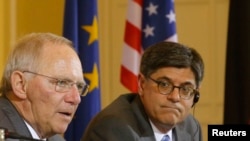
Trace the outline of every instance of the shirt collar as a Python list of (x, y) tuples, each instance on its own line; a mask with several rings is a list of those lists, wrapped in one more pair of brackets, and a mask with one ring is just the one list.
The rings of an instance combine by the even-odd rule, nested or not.
[(172, 141), (172, 129), (166, 133), (161, 133), (152, 122), (150, 119), (149, 119), (151, 126), (153, 130), (156, 141), (160, 141), (163, 137), (164, 135), (168, 135), (170, 139), (170, 141)]
[[(24, 119), (24, 121), (28, 128), (32, 136), (32, 138), (36, 139), (40, 139), (40, 138), (36, 132), (29, 123), (27, 123)], [(41, 139), (45, 141), (47, 140), (45, 139)]]

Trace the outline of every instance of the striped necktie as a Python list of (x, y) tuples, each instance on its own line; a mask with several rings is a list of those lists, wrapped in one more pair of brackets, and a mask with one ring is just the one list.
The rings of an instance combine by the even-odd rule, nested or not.
[(170, 139), (168, 135), (164, 135), (162, 139), (160, 140), (163, 141), (170, 141)]

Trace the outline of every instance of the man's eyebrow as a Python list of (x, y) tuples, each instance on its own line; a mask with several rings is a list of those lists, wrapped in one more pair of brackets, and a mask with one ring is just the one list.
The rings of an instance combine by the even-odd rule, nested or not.
[[(167, 81), (168, 81), (174, 84), (175, 83), (171, 80), (173, 79), (170, 79), (170, 78), (166, 76), (162, 76), (162, 77), (157, 78), (157, 81), (162, 81), (160, 80)], [(191, 85), (195, 87), (196, 87), (195, 84), (191, 83), (193, 82), (187, 81), (179, 84), (182, 85)]]
[(162, 76), (162, 77), (155, 78), (158, 80), (164, 80), (172, 82), (171, 79), (166, 76)]
[(63, 76), (59, 77), (61, 76), (56, 77), (58, 80), (72, 82), (81, 84), (85, 84), (87, 83), (83, 80), (77, 81), (79, 80), (74, 81), (71, 79), (67, 77)]

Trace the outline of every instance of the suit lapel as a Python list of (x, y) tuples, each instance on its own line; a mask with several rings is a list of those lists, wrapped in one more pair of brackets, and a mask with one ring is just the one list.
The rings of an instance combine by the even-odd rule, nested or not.
[(11, 122), (13, 126), (16, 131), (14, 132), (18, 132), (21, 135), (29, 137), (32, 137), (31, 134), (28, 129), (27, 126), (26, 126), (24, 121), (18, 113), (16, 109), (14, 107), (10, 102), (10, 101), (6, 99), (6, 101), (4, 102), (6, 102), (4, 107), (3, 110), (6, 114), (6, 115)]
[(135, 114), (135, 116), (137, 119), (140, 129), (139, 129), (141, 134), (140, 135), (140, 141), (155, 141), (155, 139), (153, 131), (148, 120), (148, 118), (145, 112), (144, 113), (144, 109), (143, 106), (141, 102), (138, 94), (134, 94), (136, 95), (136, 97), (132, 103), (132, 108)]
[(173, 141), (184, 141), (191, 140), (191, 137), (189, 133), (188, 133), (184, 130), (183, 130), (178, 126), (177, 126), (173, 129), (173, 133), (174, 139)]

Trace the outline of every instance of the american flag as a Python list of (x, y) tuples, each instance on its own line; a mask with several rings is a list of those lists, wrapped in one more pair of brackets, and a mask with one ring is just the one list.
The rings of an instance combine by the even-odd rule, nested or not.
[(176, 23), (175, 13), (174, 6), (174, 0), (129, 0), (128, 7), (127, 17), (125, 25), (125, 33), (123, 50), (123, 54), (121, 68), (121, 82), (126, 88), (132, 92), (137, 92), (137, 77), (139, 72), (140, 60), (142, 54), (145, 48), (157, 42), (166, 40), (169, 41), (177, 42)]

